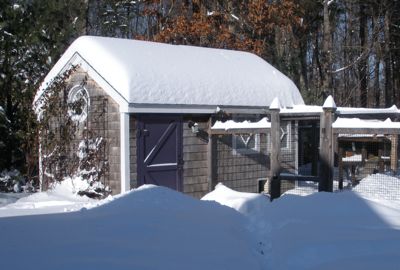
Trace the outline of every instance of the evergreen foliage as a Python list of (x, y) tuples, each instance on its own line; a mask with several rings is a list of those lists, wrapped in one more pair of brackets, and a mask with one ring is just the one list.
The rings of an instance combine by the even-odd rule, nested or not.
[(29, 1), (1, 0), (0, 5), (0, 105), (4, 110), (6, 120), (5, 127), (0, 127), (0, 152), (0, 170), (15, 168), (23, 172), (26, 177), (37, 179), (38, 144), (37, 139), (36, 117), (32, 110), (33, 97), (41, 81), (59, 56), (74, 39), (82, 33), (83, 23), (81, 11), (82, 1), (75, 0), (71, 1), (41, 1), (37, 0)]

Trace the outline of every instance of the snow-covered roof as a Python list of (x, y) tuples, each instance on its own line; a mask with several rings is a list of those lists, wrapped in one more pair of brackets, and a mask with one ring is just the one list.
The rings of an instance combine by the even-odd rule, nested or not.
[(220, 121), (216, 121), (212, 127), (211, 129), (214, 130), (226, 130), (224, 131), (233, 130), (237, 130), (239, 131), (243, 129), (269, 129), (271, 128), (271, 124), (265, 116), (264, 118), (263, 118), (257, 122), (253, 122), (247, 121), (237, 122), (233, 120), (229, 120), (224, 122)]
[(333, 122), (332, 127), (337, 128), (369, 128), (380, 129), (378, 128), (387, 129), (400, 129), (400, 122), (392, 122), (390, 118), (389, 118), (384, 121), (376, 120), (365, 120), (357, 118), (342, 118), (338, 117), (334, 123)]
[(311, 105), (295, 105), (295, 106), (288, 108), (281, 108), (280, 113), (283, 114), (314, 114), (319, 115), (323, 110), (321, 106)]
[(72, 64), (80, 64), (84, 70), (90, 71), (89, 75), (103, 81), (100, 85), (121, 104), (126, 103), (127, 108), (137, 105), (185, 105), (208, 106), (259, 106), (268, 107), (274, 98), (278, 97), (283, 106), (290, 107), (296, 105), (305, 104), (298, 89), (292, 81), (278, 70), (256, 55), (246, 52), (189, 46), (173, 45), (143, 41), (103, 37), (84, 36), (75, 40), (55, 65), (46, 77), (37, 94), (35, 101), (41, 95), (43, 90), (55, 77)]
[[(385, 114), (383, 115), (390, 114), (400, 114), (400, 110), (394, 105), (392, 107), (386, 108), (369, 108), (347, 107), (337, 107), (336, 113), (340, 115), (358, 115), (356, 114), (364, 115), (368, 115), (368, 114), (372, 115), (376, 114), (380, 115)], [(283, 114), (320, 114), (323, 110), (323, 106), (311, 105), (297, 105), (287, 108), (281, 108), (280, 113)], [(332, 105), (332, 103), (326, 105), (334, 106), (334, 100)]]
[(339, 107), (337, 111), (340, 114), (399, 114), (400, 112), (396, 106), (396, 105), (391, 106), (393, 107), (387, 108), (364, 108), (344, 107)]

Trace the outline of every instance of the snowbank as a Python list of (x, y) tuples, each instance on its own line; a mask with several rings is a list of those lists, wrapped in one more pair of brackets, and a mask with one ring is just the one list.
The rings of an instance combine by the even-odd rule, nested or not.
[(305, 197), (285, 194), (281, 198), (270, 203), (266, 200), (259, 200), (260, 195), (237, 192), (219, 184), (216, 189), (202, 199), (210, 199), (231, 207), (246, 215), (248, 222), (246, 226), (258, 240), (259, 246), (265, 255), (262, 262), (265, 269), (396, 269), (400, 262), (399, 256), (400, 242), (400, 204), (395, 202), (382, 200), (376, 201), (365, 200), (356, 193), (351, 191), (336, 193), (315, 193)]
[(22, 195), (14, 199), (8, 195), (8, 200), (4, 199), (2, 203), (0, 203), (0, 217), (12, 216), (45, 214), (54, 213), (77, 211), (84, 207), (91, 208), (96, 206), (101, 203), (97, 200), (91, 199), (85, 196), (76, 195), (78, 191), (87, 189), (88, 183), (79, 178), (68, 178), (59, 183), (55, 183), (48, 191)]
[(235, 211), (214, 202), (200, 201), (166, 188), (151, 186), (145, 186), (100, 206), (92, 209), (69, 213), (8, 218), (0, 218), (0, 228), (7, 233), (2, 235), (2, 245), (0, 245), (0, 253), (5, 260), (1, 260), (3, 269), (139, 269), (256, 269), (260, 269), (260, 255), (256, 249), (256, 243), (244, 226), (245, 218)]
[(394, 203), (386, 205), (376, 202), (365, 200), (352, 191), (337, 193), (317, 193), (304, 197), (286, 195), (270, 204), (263, 216), (259, 216), (258, 220), (268, 220), (270, 232), (259, 232), (260, 238), (270, 244), (267, 250), (267, 265), (272, 269), (396, 269), (400, 262), (399, 258), (400, 240), (400, 206)]
[(209, 193), (202, 198), (202, 200), (209, 201), (215, 201), (222, 205), (224, 205), (234, 209), (241, 213), (246, 215), (250, 215), (256, 211), (262, 210), (270, 200), (268, 196), (259, 194), (252, 193), (248, 193), (235, 191), (219, 183), (215, 188), (215, 190)]
[(28, 193), (7, 193), (0, 192), (0, 211), (1, 213), (1, 208), (7, 205), (14, 203), (22, 198), (31, 195)]
[(352, 189), (359, 194), (364, 197), (371, 198), (391, 200), (395, 200), (400, 201), (400, 180), (399, 178), (386, 175), (382, 174), (373, 174), (361, 180), (359, 184)]
[[(98, 206), (91, 209), (83, 208), (78, 212), (46, 215), (0, 218), (0, 227), (3, 231), (0, 251), (3, 269), (162, 269), (354, 269), (397, 269), (400, 264), (400, 202), (366, 197), (361, 193), (362, 182), (356, 192), (348, 191), (337, 193), (317, 193), (304, 197), (286, 194), (271, 203), (265, 195), (237, 192), (220, 184), (200, 201), (166, 188), (151, 186), (146, 186), (101, 202)], [(58, 187), (62, 195), (73, 187), (67, 185)]]

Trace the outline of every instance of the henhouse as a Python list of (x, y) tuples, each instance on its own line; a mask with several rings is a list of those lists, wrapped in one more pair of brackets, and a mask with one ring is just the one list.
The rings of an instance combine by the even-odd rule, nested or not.
[[(37, 93), (34, 105), (40, 121), (50, 121), (49, 127), (64, 133), (74, 133), (70, 145), (64, 147), (65, 155), (73, 155), (79, 160), (85, 159), (90, 153), (100, 165), (92, 163), (83, 168), (78, 165), (68, 170), (82, 169), (85, 173), (101, 170), (100, 181), (111, 188), (114, 194), (124, 192), (144, 184), (162, 185), (200, 198), (220, 182), (236, 190), (250, 192), (271, 192), (274, 187), (273, 179), (280, 178), (279, 193), (310, 182), (317, 182), (321, 164), (321, 149), (325, 148), (322, 142), (326, 129), (320, 126), (326, 123), (321, 120), (327, 108), (340, 117), (359, 115), (358, 111), (350, 111), (332, 106), (306, 106), (298, 89), (292, 81), (275, 68), (259, 57), (251, 53), (229, 50), (165, 44), (143, 41), (102, 37), (84, 36), (75, 40), (49, 72)], [(79, 103), (79, 109), (69, 107), (67, 122), (75, 126), (74, 131), (65, 132), (58, 124), (59, 117), (43, 118), (44, 104), (51, 96), (50, 86), (60, 85), (60, 75), (64, 84), (63, 90), (56, 95), (68, 103)], [(63, 163), (53, 164), (48, 160), (54, 154), (45, 142), (57, 137), (41, 133), (40, 180), (44, 188), (57, 171), (63, 170), (66, 175), (75, 173), (61, 168)], [(328, 163), (333, 166), (338, 163), (338, 144), (331, 144), (332, 155)], [(395, 107), (388, 111), (376, 110), (371, 114), (385, 112), (395, 121), (400, 113)], [(397, 136), (397, 125), (391, 131), (389, 142)], [(365, 153), (363, 161), (369, 156)], [(345, 136), (339, 136), (343, 142)]]

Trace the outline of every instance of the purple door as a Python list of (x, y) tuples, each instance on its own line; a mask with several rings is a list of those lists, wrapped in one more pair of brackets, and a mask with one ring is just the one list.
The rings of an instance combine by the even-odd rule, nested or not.
[(138, 118), (137, 143), (137, 156), (138, 184), (153, 184), (168, 187), (175, 190), (182, 191), (183, 158), (182, 143), (183, 136), (182, 125), (182, 118), (179, 116), (157, 116), (143, 115)]

